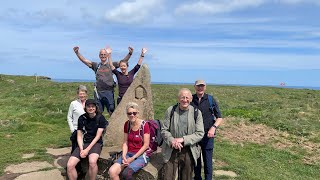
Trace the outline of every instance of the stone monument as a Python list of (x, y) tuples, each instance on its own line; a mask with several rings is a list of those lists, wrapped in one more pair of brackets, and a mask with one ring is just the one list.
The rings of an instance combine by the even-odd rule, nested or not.
[(109, 125), (107, 128), (106, 134), (104, 137), (104, 146), (110, 147), (117, 146), (121, 148), (123, 143), (123, 126), (128, 119), (125, 108), (128, 102), (134, 102), (138, 104), (140, 112), (139, 114), (139, 118), (144, 119), (154, 119), (153, 107), (152, 94), (150, 82), (150, 74), (148, 66), (145, 64), (143, 64), (137, 74), (132, 83), (127, 90), (122, 99), (120, 103), (116, 108), (109, 120)]
[[(139, 106), (139, 118), (144, 119), (154, 119), (153, 103), (152, 98), (152, 94), (150, 82), (150, 74), (148, 66), (145, 64), (143, 64), (140, 69), (129, 88), (127, 90), (122, 99), (120, 103), (116, 108), (109, 120), (109, 124), (106, 131), (106, 134), (103, 139), (104, 145), (98, 162), (99, 170), (99, 174), (108, 179), (108, 170), (114, 162), (116, 156), (118, 156), (121, 151), (124, 137), (123, 127), (125, 123), (128, 119), (125, 108), (128, 102), (136, 102)], [(153, 180), (158, 179), (159, 175), (159, 171), (162, 166), (162, 162), (161, 155), (159, 152), (152, 155), (149, 162), (147, 166), (142, 169), (137, 173), (134, 174), (134, 179)]]

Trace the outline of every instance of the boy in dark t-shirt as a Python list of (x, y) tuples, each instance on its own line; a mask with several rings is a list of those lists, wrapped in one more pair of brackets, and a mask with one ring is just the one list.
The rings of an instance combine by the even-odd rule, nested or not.
[(99, 111), (98, 105), (95, 100), (91, 99), (87, 99), (85, 105), (85, 114), (81, 115), (78, 120), (77, 138), (78, 146), (71, 155), (67, 164), (67, 171), (69, 179), (77, 179), (77, 172), (75, 167), (80, 161), (80, 159), (88, 157), (90, 162), (89, 169), (89, 173), (90, 179), (94, 179), (96, 177), (98, 170), (97, 161), (100, 155), (102, 148), (102, 136), (103, 132), (108, 124), (105, 118)]

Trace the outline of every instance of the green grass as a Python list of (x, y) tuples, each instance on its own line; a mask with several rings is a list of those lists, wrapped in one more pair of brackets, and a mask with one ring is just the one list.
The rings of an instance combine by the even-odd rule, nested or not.
[[(93, 89), (92, 83), (59, 83), (41, 79), (36, 83), (34, 77), (0, 75), (0, 145), (1, 149), (0, 164), (0, 175), (4, 173), (4, 169), (7, 165), (34, 160), (45, 160), (49, 162), (53, 161), (52, 157), (45, 153), (45, 147), (61, 147), (70, 146), (69, 138), (70, 134), (66, 119), (68, 107), (71, 101), (76, 98), (76, 90), (79, 84), (85, 84), (89, 89)], [(213, 86), (208, 86), (206, 91), (217, 99), (224, 117), (233, 117), (237, 119), (244, 119), (249, 124), (264, 124), (274, 129), (287, 132), (294, 137), (303, 137), (316, 145), (320, 143), (320, 111), (320, 91), (289, 89), (266, 87)], [(229, 164), (222, 169), (234, 171), (239, 175), (236, 179), (315, 179), (320, 176), (320, 167), (319, 163), (312, 165), (303, 164), (303, 159), (307, 152), (298, 150), (293, 153), (288, 150), (278, 150), (269, 145), (259, 145), (246, 143), (243, 147), (239, 145), (233, 145), (228, 142), (216, 139), (214, 156), (216, 160), (222, 161)], [(156, 119), (163, 119), (165, 110), (171, 105), (176, 104), (178, 90), (184, 86), (194, 91), (192, 85), (152, 85), (154, 110)], [(23, 154), (32, 152), (36, 154), (32, 159), (26, 160), (21, 158)], [(92, 97), (91, 90), (88, 95)]]
[(214, 158), (227, 163), (228, 165), (221, 168), (224, 170), (228, 170), (233, 171), (240, 175), (237, 179), (245, 180), (250, 179), (264, 180), (293, 179), (317, 179), (320, 175), (319, 166), (311, 165), (306, 165), (301, 163), (301, 155), (292, 154), (288, 152), (281, 150), (277, 150), (272, 148), (265, 145), (260, 145), (247, 143), (243, 147), (239, 145), (231, 145), (227, 142), (223, 141), (216, 141), (215, 145), (215, 149)]

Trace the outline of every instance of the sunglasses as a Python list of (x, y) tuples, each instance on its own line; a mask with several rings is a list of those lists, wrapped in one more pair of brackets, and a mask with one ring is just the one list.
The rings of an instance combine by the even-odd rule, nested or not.
[(127, 112), (127, 115), (134, 115), (134, 116), (138, 114), (138, 112)]

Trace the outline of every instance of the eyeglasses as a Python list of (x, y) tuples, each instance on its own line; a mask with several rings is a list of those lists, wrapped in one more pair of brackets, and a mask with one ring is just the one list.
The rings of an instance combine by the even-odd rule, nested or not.
[(129, 115), (134, 115), (134, 116), (138, 114), (138, 112), (127, 112), (127, 115), (131, 116)]
[(180, 96), (179, 99), (181, 100), (185, 100), (183, 99), (189, 100), (190, 98), (186, 96)]

